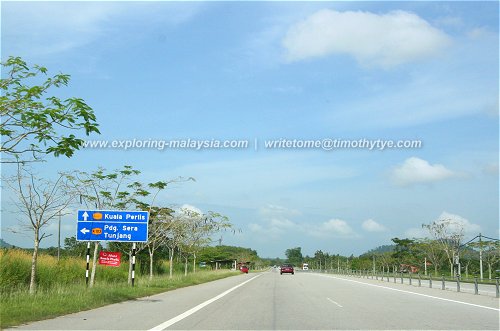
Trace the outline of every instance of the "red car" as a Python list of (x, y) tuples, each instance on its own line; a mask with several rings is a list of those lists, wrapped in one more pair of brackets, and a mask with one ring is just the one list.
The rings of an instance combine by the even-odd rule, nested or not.
[(248, 275), (249, 270), (250, 269), (246, 266), (244, 265), (240, 267), (240, 271), (244, 273), (247, 273)]
[(281, 266), (280, 271), (281, 276), (284, 273), (292, 273), (290, 274), (294, 275), (294, 269), (292, 265), (288, 264), (285, 264)]

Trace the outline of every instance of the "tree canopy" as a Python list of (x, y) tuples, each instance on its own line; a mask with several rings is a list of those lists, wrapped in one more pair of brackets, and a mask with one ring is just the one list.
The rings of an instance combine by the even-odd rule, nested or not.
[(67, 86), (70, 80), (70, 76), (62, 73), (47, 78), (47, 68), (37, 65), (31, 67), (19, 57), (9, 57), (2, 65), (6, 77), (0, 79), (0, 88), (2, 92), (0, 99), (0, 114), (1, 118), (0, 131), (2, 139), (0, 150), (2, 154), (1, 163), (11, 163), (38, 160), (47, 154), (70, 157), (82, 146), (83, 141), (72, 133), (82, 131), (87, 135), (94, 133), (100, 133), (93, 109), (81, 98), (73, 97), (62, 99), (56, 96), (47, 94), (53, 89)]

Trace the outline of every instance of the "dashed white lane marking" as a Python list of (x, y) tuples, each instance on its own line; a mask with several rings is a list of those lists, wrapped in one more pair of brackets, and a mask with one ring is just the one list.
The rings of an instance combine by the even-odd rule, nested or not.
[(327, 298), (328, 301), (336, 305), (337, 305), (337, 306), (342, 308), (343, 306), (329, 298)]

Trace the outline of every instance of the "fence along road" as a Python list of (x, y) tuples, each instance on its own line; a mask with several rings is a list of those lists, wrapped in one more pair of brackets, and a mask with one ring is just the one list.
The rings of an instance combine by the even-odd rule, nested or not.
[(113, 305), (23, 326), (16, 329), (62, 329), (66, 330), (79, 329), (149, 330), (156, 329), (199, 330), (213, 329), (222, 330), (295, 330), (340, 329), (383, 330), (389, 329), (450, 330), (499, 330), (499, 300), (494, 297), (444, 291), (389, 282), (384, 283), (370, 280), (312, 273), (280, 274), (276, 272), (266, 272), (261, 274), (246, 274), (196, 286), (181, 289), (141, 299)]
[[(471, 278), (465, 280), (461, 278), (458, 287), (457, 285), (457, 279), (450, 280), (450, 277), (444, 277), (444, 289), (443, 286), (443, 276), (431, 276), (430, 280), (428, 275), (419, 279), (419, 275), (386, 273), (382, 274), (378, 273), (374, 274), (369, 272), (365, 273), (354, 272), (348, 273), (329, 270), (330, 271), (321, 271), (320, 273), (334, 274), (338, 276), (343, 276), (353, 278), (358, 278), (375, 280), (383, 282), (391, 282), (404, 284), (421, 287), (428, 287), (436, 289), (442, 289), (460, 292), (476, 293), (476, 286)], [(493, 279), (489, 281), (497, 282), (497, 284), (491, 284), (477, 283), (477, 293), (475, 294), (500, 297), (499, 290), (498, 279)], [(318, 272), (309, 270), (308, 272)]]

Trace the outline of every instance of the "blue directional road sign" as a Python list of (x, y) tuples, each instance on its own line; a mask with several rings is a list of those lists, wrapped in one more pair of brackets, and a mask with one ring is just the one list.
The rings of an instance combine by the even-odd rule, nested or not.
[(148, 225), (149, 213), (144, 211), (124, 211), (102, 210), (78, 210), (77, 237), (77, 241), (104, 241), (127, 242), (146, 242), (148, 239)]

